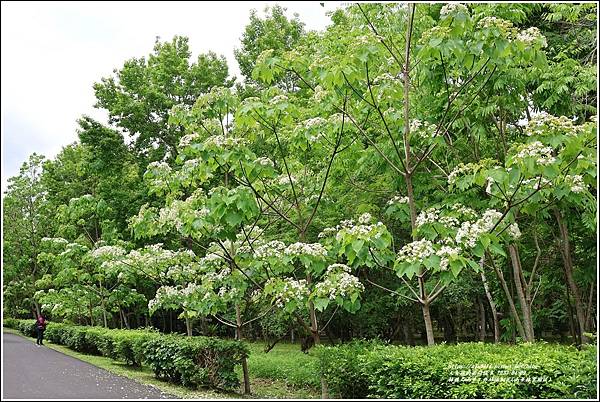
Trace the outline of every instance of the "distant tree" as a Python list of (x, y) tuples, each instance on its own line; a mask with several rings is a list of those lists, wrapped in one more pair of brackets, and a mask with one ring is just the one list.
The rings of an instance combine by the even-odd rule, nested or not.
[(241, 48), (234, 50), (234, 54), (239, 65), (242, 75), (246, 81), (256, 83), (252, 78), (252, 72), (257, 62), (259, 55), (266, 50), (273, 49), (273, 56), (279, 56), (295, 47), (304, 34), (304, 23), (299, 20), (298, 14), (294, 14), (294, 18), (288, 19), (285, 14), (286, 9), (278, 5), (265, 8), (265, 18), (260, 18), (256, 10), (251, 11), (249, 24), (245, 28), (241, 41)]
[(102, 78), (101, 82), (93, 84), (97, 101), (96, 107), (108, 110), (110, 123), (124, 130), (133, 140), (133, 148), (144, 167), (148, 162), (165, 159), (172, 162), (176, 157), (176, 147), (183, 131), (178, 127), (169, 126), (167, 121), (169, 112), (173, 106), (181, 104), (191, 106), (199, 95), (208, 91), (215, 86), (231, 86), (233, 82), (227, 79), (228, 69), (225, 58), (212, 52), (199, 55), (195, 63), (190, 63), (191, 54), (187, 37), (175, 36), (171, 42), (162, 42), (157, 38), (153, 52), (147, 59), (143, 57), (128, 59), (120, 70), (114, 69), (114, 76)]

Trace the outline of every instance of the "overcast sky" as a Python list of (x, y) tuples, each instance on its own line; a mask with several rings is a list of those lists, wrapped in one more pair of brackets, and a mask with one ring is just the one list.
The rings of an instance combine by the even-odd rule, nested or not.
[(239, 70), (232, 51), (237, 47), (252, 8), (262, 11), (267, 4), (279, 4), (287, 8), (288, 16), (298, 13), (308, 29), (323, 29), (329, 22), (326, 12), (337, 7), (340, 3), (326, 2), (324, 8), (318, 2), (139, 2), (1, 2), (1, 96), (2, 118), (2, 192), (6, 189), (6, 179), (17, 174), (22, 164), (33, 151), (52, 158), (66, 145), (77, 140), (76, 121), (83, 113), (105, 122), (107, 113), (93, 108), (95, 101), (92, 85), (102, 77), (110, 75), (114, 68), (120, 68), (127, 58), (146, 56), (152, 51), (156, 35), (162, 40), (169, 40), (175, 35), (189, 36), (193, 60), (198, 54), (212, 50), (227, 57), (230, 73), (239, 76)]

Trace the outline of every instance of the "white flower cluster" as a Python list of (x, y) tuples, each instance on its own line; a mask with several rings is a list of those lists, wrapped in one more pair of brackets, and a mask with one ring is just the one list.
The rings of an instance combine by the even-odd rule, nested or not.
[(548, 165), (555, 162), (556, 160), (552, 155), (553, 149), (549, 146), (545, 146), (539, 141), (535, 141), (528, 144), (523, 145), (518, 152), (515, 157), (521, 159), (529, 157), (535, 158), (537, 163), (541, 165)]
[(426, 239), (422, 239), (409, 243), (402, 247), (398, 254), (398, 260), (407, 262), (412, 264), (418, 261), (421, 261), (435, 253), (432, 242)]
[(68, 242), (66, 239), (62, 238), (54, 238), (44, 237), (40, 240), (43, 242), (52, 243), (52, 245), (57, 246), (64, 246), (68, 244)]
[(315, 287), (315, 292), (317, 296), (327, 298), (334, 301), (338, 296), (343, 298), (352, 293), (357, 292), (361, 292), (364, 290), (364, 286), (357, 277), (346, 272), (343, 271), (331, 278), (327, 278), (321, 282), (317, 283)]
[(185, 297), (188, 297), (192, 295), (201, 289), (202, 288), (198, 285), (194, 283), (189, 283), (185, 288), (181, 289), (180, 294)]
[(472, 248), (476, 246), (476, 242), (481, 235), (489, 232), (496, 224), (502, 216), (503, 214), (495, 210), (492, 209), (486, 210), (482, 217), (475, 222), (463, 222), (457, 232), (455, 240), (457, 244), (462, 244)]
[(179, 212), (182, 206), (183, 202), (179, 200), (174, 200), (170, 206), (164, 207), (160, 209), (157, 221), (161, 227), (168, 227), (172, 225), (176, 227), (178, 231), (182, 229), (183, 223), (179, 217)]
[(408, 204), (409, 200), (410, 199), (406, 196), (403, 196), (397, 195), (393, 197), (387, 202), (387, 205), (402, 204)]
[(205, 145), (213, 145), (217, 147), (221, 147), (226, 148), (237, 146), (245, 143), (245, 140), (241, 138), (236, 138), (228, 136), (220, 135), (215, 135), (207, 138), (204, 142)]
[(284, 251), (285, 255), (291, 256), (295, 256), (308, 255), (314, 257), (324, 257), (327, 255), (327, 251), (321, 244), (317, 243), (310, 243), (312, 244), (297, 242), (289, 245)]
[(571, 191), (575, 193), (580, 193), (585, 191), (587, 187), (585, 184), (581, 175), (569, 175), (565, 176), (565, 182), (569, 184), (571, 188)]
[(303, 123), (304, 127), (308, 128), (319, 127), (327, 123), (327, 120), (321, 117), (316, 117), (305, 120)]
[(493, 178), (494, 177), (487, 177), (487, 181), (486, 190), (485, 188), (486, 193), (491, 195), (492, 193), (492, 188), (495, 181)]
[(414, 133), (420, 137), (424, 139), (431, 139), (435, 138), (436, 134), (437, 126), (433, 124), (426, 121), (415, 120), (417, 119), (411, 121), (410, 125), (410, 129), (411, 133)]
[(525, 133), (529, 136), (538, 135), (543, 135), (549, 132), (557, 131), (561, 131), (571, 135), (576, 135), (580, 133), (584, 130), (583, 126), (573, 124), (573, 121), (565, 116), (557, 117), (543, 111), (532, 115), (531, 120), (526, 123)]
[[(334, 113), (336, 114), (332, 114), (328, 119), (329, 122), (332, 123), (337, 124), (341, 124), (344, 118), (344, 115), (341, 113)], [(347, 122), (347, 119), (346, 120)]]
[(543, 187), (543, 188), (547, 188), (551, 183), (551, 181), (543, 177), (539, 177), (537, 178), (533, 178), (525, 180), (522, 183), (523, 186), (527, 186), (532, 185), (533, 189), (537, 190)]
[(363, 213), (358, 219), (359, 224), (367, 225), (372, 219), (372, 215), (369, 213)]
[(181, 137), (179, 144), (179, 148), (184, 148), (190, 145), (195, 142), (199, 137), (200, 136), (196, 133), (190, 133), (192, 134), (187, 134)]
[(431, 207), (433, 208), (428, 208), (427, 210), (420, 212), (416, 219), (415, 223), (417, 227), (419, 227), (425, 224), (437, 222), (439, 218), (439, 210), (435, 208)]
[(467, 7), (463, 4), (459, 3), (449, 3), (444, 5), (440, 11), (440, 15), (441, 17), (445, 17), (454, 14), (458, 12), (467, 13), (468, 11)]
[(280, 185), (286, 185), (290, 184), (290, 176), (291, 178), (291, 182), (295, 183), (293, 184), (297, 183), (297, 179), (292, 175), (288, 176), (287, 174), (283, 174), (285, 175), (281, 175), (277, 180), (277, 183)]
[(351, 272), (351, 268), (347, 265), (345, 264), (336, 263), (329, 265), (326, 271), (326, 275), (332, 274), (336, 272), (345, 272), (349, 273)]
[(477, 25), (480, 28), (488, 28), (495, 27), (503, 31), (510, 30), (514, 25), (509, 21), (504, 19), (491, 16), (482, 18)]
[(264, 157), (259, 157), (253, 162), (256, 164), (263, 166), (267, 166), (274, 167), (274, 164), (272, 160), (268, 158)]
[(436, 37), (444, 38), (448, 36), (452, 30), (448, 27), (439, 26), (435, 26), (430, 29), (422, 33), (421, 40), (422, 43), (426, 43), (430, 39)]
[(513, 223), (508, 227), (507, 231), (512, 238), (517, 239), (521, 237), (521, 233), (517, 223)]
[[(353, 220), (346, 220), (341, 222), (339, 226), (340, 230), (336, 236), (336, 240), (340, 241), (342, 238), (343, 231), (350, 235), (355, 236), (367, 236), (371, 235), (373, 230), (384, 226), (382, 222), (377, 222), (377, 224), (367, 225), (360, 224), (358, 225), (353, 225)], [(375, 231), (375, 238), (379, 238), (381, 235), (381, 231)]]
[(546, 38), (541, 34), (540, 30), (536, 27), (531, 27), (518, 33), (516, 39), (530, 46), (531, 45), (537, 42), (540, 42), (542, 47), (546, 47), (547, 43)]
[(284, 281), (283, 287), (275, 293), (275, 303), (277, 307), (282, 308), (284, 307), (285, 303), (288, 303), (293, 300), (301, 302), (305, 300), (309, 295), (309, 290), (307, 285), (306, 280), (296, 280), (292, 278), (285, 278)]
[(280, 103), (285, 102), (289, 99), (288, 98), (285, 94), (275, 95), (270, 101), (270, 104), (275, 105)]
[(450, 209), (455, 211), (462, 215), (473, 217), (477, 216), (477, 215), (476, 211), (468, 207), (467, 207), (460, 203), (456, 203), (452, 205), (451, 204)]
[(282, 257), (286, 249), (286, 247), (284, 243), (280, 241), (275, 240), (267, 243), (256, 248), (254, 254), (254, 258)]
[(317, 85), (314, 90), (313, 99), (317, 102), (322, 102), (325, 98), (327, 96), (327, 92), (319, 85)]
[(448, 176), (448, 183), (451, 184), (455, 184), (458, 176), (467, 173), (473, 173), (479, 170), (479, 166), (473, 163), (469, 163), (465, 164), (461, 163), (455, 167), (450, 173)]
[(323, 238), (331, 236), (337, 233), (339, 229), (339, 227), (326, 227), (318, 234), (318, 238)]
[(148, 170), (152, 169), (153, 170), (161, 170), (170, 171), (171, 169), (171, 167), (165, 162), (160, 161), (156, 161), (150, 163), (147, 168)]
[(125, 250), (118, 246), (102, 246), (92, 251), (91, 255), (95, 258), (112, 258), (121, 256), (125, 255)]
[(387, 72), (378, 76), (374, 79), (373, 80), (373, 84), (376, 85), (383, 83), (381, 82), (390, 81), (396, 81), (397, 77), (396, 77), (391, 74)]
[(435, 254), (440, 257), (440, 270), (444, 271), (447, 270), (449, 262), (449, 258), (458, 256), (460, 252), (460, 248), (443, 245)]
[(454, 217), (450, 216), (440, 216), (437, 222), (446, 227), (451, 228), (459, 227), (457, 226), (460, 224), (459, 220)]

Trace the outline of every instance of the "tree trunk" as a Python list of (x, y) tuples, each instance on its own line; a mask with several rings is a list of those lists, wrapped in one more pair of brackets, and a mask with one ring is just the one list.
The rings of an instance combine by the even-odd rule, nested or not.
[(509, 306), (511, 315), (515, 321), (515, 324), (520, 337), (525, 339), (525, 332), (522, 321), (519, 316), (510, 291), (501, 269), (499, 269), (488, 254), (488, 258), (491, 262), (495, 272), (498, 278), (505, 293)]
[(513, 243), (508, 246), (513, 270), (513, 277), (523, 317), (523, 325), (525, 332), (525, 340), (528, 342), (534, 342), (535, 340), (530, 306), (525, 293), (525, 288), (527, 284), (522, 282), (523, 277), (521, 263), (517, 248)]
[(425, 326), (427, 342), (428, 346), (434, 345), (435, 343), (433, 329), (432, 322), (430, 314), (429, 303), (427, 302), (422, 304), (422, 309)]
[(592, 283), (590, 287), (591, 287), (588, 302), (588, 306), (586, 310), (586, 312), (585, 327), (588, 332), (592, 332), (592, 328), (591, 321), (593, 314), (593, 309), (594, 303), (593, 303), (596, 286), (596, 284)]
[(127, 314), (124, 309), (122, 312), (123, 316), (123, 320), (126, 328), (129, 329), (130, 329), (130, 325), (129, 321), (127, 317)]
[[(481, 276), (482, 280), (487, 299), (491, 310), (494, 328), (494, 342), (499, 344), (500, 338), (500, 330), (497, 309), (491, 293), (487, 279), (483, 270), (482, 269)], [(481, 265), (483, 269), (483, 257)]]
[(192, 332), (193, 328), (192, 323), (190, 318), (186, 315), (185, 318), (186, 330), (187, 336), (192, 336)]
[(568, 285), (575, 301), (575, 311), (577, 319), (578, 329), (581, 339), (581, 343), (584, 344), (588, 343), (588, 339), (585, 335), (585, 317), (583, 304), (581, 298), (581, 294), (578, 287), (573, 278), (573, 265), (568, 230), (567, 226), (562, 217), (561, 213), (557, 207), (554, 207), (553, 210), (559, 227), (561, 244), (561, 253), (564, 263), (563, 265)]
[[(248, 396), (251, 392), (250, 387), (250, 382), (247, 361), (248, 360), (244, 357), (242, 360), (243, 379), (244, 385), (244, 394)], [(236, 336), (239, 341), (243, 340), (242, 339), (242, 326), (241, 311), (239, 305), (236, 305)]]
[(93, 318), (93, 309), (92, 304), (90, 299), (88, 307), (89, 311), (90, 322), (90, 326), (92, 326), (94, 325)]
[(485, 308), (483, 302), (481, 298), (478, 298), (478, 304), (479, 316), (478, 320), (479, 338), (480, 341), (485, 342), (486, 336), (486, 325)]
[(573, 344), (577, 345), (580, 344), (581, 340), (579, 339), (579, 335), (574, 322), (573, 311), (570, 299), (569, 288), (565, 287), (566, 302), (567, 306), (567, 311), (569, 319), (569, 326), (570, 334), (573, 340)]
[(103, 316), (103, 324), (105, 328), (108, 328), (106, 310), (105, 305), (105, 301), (103, 297), (101, 300), (101, 304)]

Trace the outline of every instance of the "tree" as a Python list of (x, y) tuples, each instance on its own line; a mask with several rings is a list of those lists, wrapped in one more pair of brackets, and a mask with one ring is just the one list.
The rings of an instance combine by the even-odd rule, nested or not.
[(38, 263), (41, 239), (45, 236), (50, 227), (49, 220), (52, 216), (50, 210), (47, 210), (46, 198), (47, 192), (41, 181), (42, 174), (45, 157), (34, 153), (29, 158), (21, 167), (19, 175), (8, 179), (8, 188), (3, 197), (3, 264), (7, 268), (3, 269), (4, 283), (5, 306), (9, 312), (20, 315), (32, 311), (36, 316), (40, 314), (40, 306), (33, 297), (35, 290), (35, 282), (45, 274), (45, 267)]
[(258, 56), (265, 50), (272, 49), (274, 55), (279, 56), (283, 53), (293, 49), (301, 39), (304, 33), (304, 25), (299, 19), (296, 13), (292, 19), (288, 19), (285, 15), (286, 9), (278, 5), (265, 8), (265, 18), (260, 18), (256, 10), (252, 10), (250, 16), (250, 22), (246, 26), (241, 39), (241, 48), (235, 49), (234, 54), (239, 66), (243, 77), (248, 81), (252, 79), (252, 72), (256, 64)]
[(191, 106), (199, 95), (208, 91), (214, 86), (229, 86), (233, 83), (227, 79), (228, 69), (224, 57), (211, 52), (199, 55), (195, 63), (190, 63), (191, 52), (186, 37), (175, 36), (170, 42), (160, 42), (157, 37), (153, 53), (147, 58), (133, 58), (125, 62), (122, 68), (114, 71), (115, 75), (102, 80), (94, 85), (97, 102), (96, 107), (108, 110), (111, 123), (122, 129), (133, 141), (133, 148), (143, 167), (150, 162), (165, 159), (172, 162), (177, 156), (176, 148), (182, 133), (181, 127), (168, 125), (168, 113), (174, 105)]

